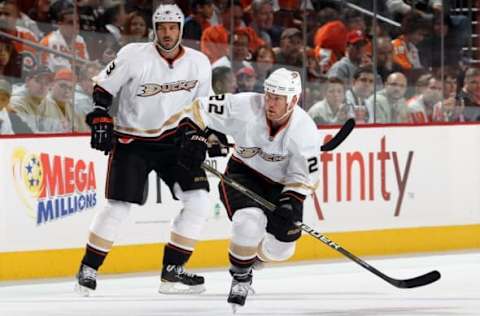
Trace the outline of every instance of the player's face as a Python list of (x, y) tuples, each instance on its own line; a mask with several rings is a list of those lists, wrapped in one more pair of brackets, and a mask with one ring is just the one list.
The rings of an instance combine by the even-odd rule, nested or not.
[(157, 23), (156, 30), (156, 34), (158, 39), (158, 43), (164, 48), (168, 50), (173, 48), (179, 39), (180, 33), (179, 23), (173, 22), (164, 22), (162, 23)]
[(287, 97), (282, 95), (272, 94), (274, 93), (265, 92), (265, 106), (266, 116), (268, 120), (272, 121), (276, 121), (280, 119), (287, 111), (288, 106), (287, 101)]

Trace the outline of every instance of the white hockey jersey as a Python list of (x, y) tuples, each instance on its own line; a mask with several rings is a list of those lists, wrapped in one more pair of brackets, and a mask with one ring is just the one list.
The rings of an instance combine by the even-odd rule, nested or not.
[(265, 114), (264, 105), (264, 95), (255, 93), (241, 93), (233, 95), (229, 94), (213, 96), (209, 98), (201, 98), (195, 101), (191, 107), (186, 110), (191, 118), (202, 128), (209, 127), (233, 137), (235, 144), (234, 156), (251, 168), (268, 178), (285, 186), (284, 191), (291, 190), (306, 195), (312, 194), (319, 182), (319, 165), (321, 138), (315, 124), (305, 111), (299, 107), (295, 107), (289, 122), (272, 136)]
[(207, 57), (202, 53), (183, 46), (181, 53), (171, 64), (160, 55), (152, 41), (148, 43), (132, 43), (125, 46), (119, 51), (117, 56), (100, 74), (93, 78), (95, 83), (114, 96), (119, 93), (119, 107), (115, 119), (115, 130), (120, 133), (135, 136), (154, 138), (162, 134), (167, 119), (190, 104), (198, 97), (209, 95), (211, 87), (211, 66)]

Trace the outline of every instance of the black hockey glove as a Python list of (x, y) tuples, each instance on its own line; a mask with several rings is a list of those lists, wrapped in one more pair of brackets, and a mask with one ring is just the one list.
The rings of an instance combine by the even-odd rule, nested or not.
[(179, 124), (176, 131), (177, 147), (178, 145), (177, 161), (178, 165), (188, 170), (195, 170), (200, 168), (206, 157), (207, 147), (207, 139), (205, 133), (190, 120), (188, 119), (183, 119)]
[(208, 153), (209, 157), (213, 158), (214, 157), (223, 157), (227, 156), (229, 151), (228, 142), (226, 135), (217, 131), (207, 128), (205, 132), (207, 136), (208, 142)]
[(91, 147), (98, 150), (103, 151), (107, 154), (112, 149), (113, 145), (113, 120), (111, 116), (104, 110), (99, 108), (95, 108), (94, 110), (86, 115), (86, 123), (90, 126), (91, 130)]
[(276, 209), (274, 210), (274, 214), (277, 219), (285, 225), (290, 225), (296, 222), (301, 222), (303, 217), (303, 203), (305, 196), (296, 192), (290, 191), (285, 191), (278, 197), (276, 205), (277, 205)]

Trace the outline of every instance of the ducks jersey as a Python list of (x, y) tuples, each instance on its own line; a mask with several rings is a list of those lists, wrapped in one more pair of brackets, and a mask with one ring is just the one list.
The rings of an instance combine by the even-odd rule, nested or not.
[(197, 125), (203, 129), (207, 127), (232, 136), (235, 142), (233, 157), (264, 176), (273, 181), (284, 185), (283, 191), (295, 191), (304, 195), (310, 195), (317, 186), (319, 179), (319, 160), (321, 141), (316, 125), (304, 110), (297, 106), (293, 110), (291, 117), (287, 124), (273, 134), (265, 116), (264, 95), (255, 93), (240, 93), (233, 95), (229, 94), (212, 96), (208, 98), (200, 98), (184, 111)]
[(147, 43), (134, 43), (124, 46), (118, 53), (117, 57), (98, 75), (94, 78), (94, 82), (113, 96), (119, 95), (118, 111), (115, 117), (115, 129), (117, 133), (140, 137), (157, 138), (161, 135), (165, 121), (175, 113), (180, 111), (198, 97), (209, 95), (211, 84), (211, 67), (207, 57), (202, 53), (189, 48), (180, 46), (181, 50), (178, 56), (173, 60), (168, 61), (161, 56), (153, 42)]

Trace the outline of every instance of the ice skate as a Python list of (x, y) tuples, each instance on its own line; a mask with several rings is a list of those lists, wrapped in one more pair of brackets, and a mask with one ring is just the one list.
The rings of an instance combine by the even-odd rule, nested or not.
[(205, 291), (204, 281), (203, 277), (192, 273), (186, 272), (183, 266), (172, 265), (168, 265), (163, 267), (161, 275), (161, 281), (159, 289), (159, 293), (166, 294), (197, 294), (201, 293)]
[(230, 269), (230, 272), (233, 278), (229, 295), (227, 301), (231, 306), (234, 314), (237, 312), (238, 308), (244, 306), (247, 298), (248, 294), (255, 294), (255, 293), (251, 285), (253, 276), (251, 270), (247, 272), (240, 273), (236, 272), (232, 272)]
[(96, 290), (96, 277), (97, 271), (87, 265), (81, 264), (80, 268), (76, 276), (77, 281), (75, 285), (75, 292), (82, 296), (86, 297), (90, 295), (90, 291)]

